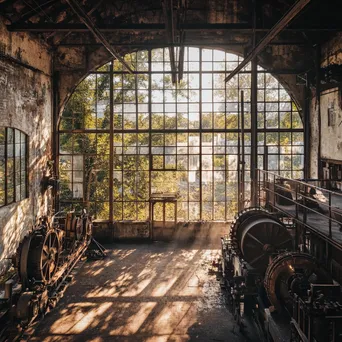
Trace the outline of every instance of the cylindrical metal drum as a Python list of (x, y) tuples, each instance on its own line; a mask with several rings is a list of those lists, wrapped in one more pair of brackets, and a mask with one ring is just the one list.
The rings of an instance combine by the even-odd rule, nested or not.
[(231, 238), (233, 242), (233, 245), (238, 254), (251, 266), (261, 271), (265, 271), (269, 263), (270, 256), (279, 251), (285, 250), (292, 251), (292, 238), (285, 225), (279, 220), (266, 211), (255, 208), (251, 208), (251, 210), (246, 210), (239, 215), (231, 226)]

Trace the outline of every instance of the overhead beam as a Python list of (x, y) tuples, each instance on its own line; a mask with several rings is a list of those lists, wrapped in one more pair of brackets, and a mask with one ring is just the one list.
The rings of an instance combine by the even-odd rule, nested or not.
[(303, 9), (311, 0), (298, 0), (292, 7), (274, 26), (265, 36), (254, 48), (240, 64), (225, 78), (225, 82), (228, 82), (230, 80), (240, 71), (252, 60), (283, 30)]
[(21, 16), (20, 16), (16, 22), (23, 22), (29, 19), (33, 16), (36, 15), (42, 15), (40, 14), (44, 13), (44, 9), (58, 2), (58, 0), (49, 0), (44, 3), (36, 7), (32, 8), (26, 12)]
[(172, 82), (174, 85), (177, 81), (177, 70), (176, 65), (175, 52), (173, 46), (175, 42), (175, 34), (174, 21), (173, 4), (173, 0), (162, 0), (163, 11), (166, 31), (167, 41), (171, 44), (168, 49), (169, 49), (170, 60), (171, 70)]
[[(205, 42), (202, 40), (194, 41), (196, 40), (190, 40), (188, 41), (184, 41), (183, 44), (185, 46), (202, 47), (216, 47), (220, 46), (224, 47), (235, 46), (245, 46), (251, 43), (249, 41), (241, 42), (235, 42), (237, 41), (230, 42), (228, 41), (223, 43), (221, 42)], [(124, 46), (137, 48), (142, 47), (163, 47), (175, 46), (177, 47), (183, 45), (180, 43), (171, 44), (163, 42), (137, 42), (133, 43), (114, 42), (109, 43), (113, 46)], [(271, 42), (269, 45), (275, 46), (286, 45), (306, 46), (310, 44), (306, 41), (281, 41), (277, 42)], [(103, 45), (99, 43), (66, 42), (62, 43), (56, 44), (56, 46), (68, 46), (72, 47), (85, 46), (90, 46), (95, 47)]]
[[(72, 32), (68, 32), (68, 33), (61, 35), (55, 40), (53, 42), (54, 45), (60, 45), (61, 42), (66, 38), (72, 34)], [(102, 4), (103, 0), (99, 0), (93, 7), (88, 13), (87, 11), (88, 16), (90, 15)], [(47, 38), (50, 38), (57, 34), (54, 32), (50, 34), (51, 35)]]
[[(88, 32), (89, 30), (85, 24), (79, 23), (69, 23), (65, 24), (61, 23), (53, 24), (55, 23), (15, 23), (7, 26), (7, 30), (14, 32), (48, 32), (52, 31), (61, 32)], [(202, 30), (213, 31), (235, 31), (239, 33), (249, 33), (253, 32), (253, 28), (248, 24), (181, 24), (179, 29), (186, 31), (198, 31)], [(100, 32), (135, 31), (156, 31), (165, 30), (166, 28), (165, 23), (157, 23), (155, 24), (120, 24), (98, 25), (96, 29)], [(285, 28), (280, 31), (287, 32), (338, 32), (342, 31), (342, 27), (333, 26), (327, 27), (317, 27), (295, 27)], [(255, 31), (264, 33), (270, 31), (270, 28), (256, 28)]]
[[(178, 68), (179, 83), (183, 78), (184, 70), (184, 65), (185, 47), (184, 42), (185, 44), (185, 31), (181, 29), (179, 31), (179, 41), (180, 45), (179, 49)], [(181, 27), (181, 25), (184, 25), (186, 19), (187, 9), (187, 2), (184, 0), (180, 2), (179, 14), (178, 19), (178, 26)]]
[(80, 5), (77, 0), (66, 0), (66, 1), (74, 12), (77, 14), (80, 19), (87, 27), (93, 34), (95, 38), (99, 40), (110, 54), (121, 62), (125, 67), (129, 73), (134, 73), (134, 71), (125, 61), (120, 55), (110, 44), (106, 38), (97, 27), (93, 22), (86, 12), (83, 9)]

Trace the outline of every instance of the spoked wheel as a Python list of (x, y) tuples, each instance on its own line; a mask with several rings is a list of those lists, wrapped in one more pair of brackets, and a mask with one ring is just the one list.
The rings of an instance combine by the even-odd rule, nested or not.
[(42, 250), (41, 267), (41, 271), (42, 277), (44, 281), (49, 282), (54, 274), (57, 268), (59, 255), (59, 240), (57, 234), (54, 232), (48, 232), (44, 242)]
[(28, 278), (43, 282), (47, 285), (49, 283), (56, 272), (58, 267), (59, 254), (60, 248), (60, 243), (59, 238), (57, 232), (53, 230), (46, 231), (46, 235), (42, 235), (38, 234), (33, 238), (33, 244), (37, 247), (31, 250), (29, 261), (28, 274)]
[(302, 291), (306, 292), (310, 283), (317, 284), (332, 284), (333, 282), (330, 275), (318, 262), (313, 256), (305, 253), (293, 252), (289, 252), (278, 255), (267, 268), (264, 280), (264, 284), (267, 295), (272, 305), (280, 312), (283, 308), (283, 304), (290, 311), (292, 308), (293, 293), (297, 293)]
[(292, 250), (292, 239), (284, 224), (268, 212), (260, 208), (248, 208), (238, 214), (231, 226), (230, 236), (231, 238), (233, 247), (240, 257), (244, 259), (247, 263), (261, 272), (265, 271), (269, 263), (269, 257), (273, 254), (282, 250)]

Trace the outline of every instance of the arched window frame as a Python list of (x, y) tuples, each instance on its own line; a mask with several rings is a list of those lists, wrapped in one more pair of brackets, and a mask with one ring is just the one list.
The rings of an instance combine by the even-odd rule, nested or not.
[[(93, 95), (96, 99), (94, 109), (94, 119), (87, 122), (80, 120), (80, 113), (75, 112), (68, 118), (62, 116), (60, 134), (65, 135), (65, 140), (73, 139), (72, 153), (61, 152), (62, 159), (68, 156), (71, 167), (66, 171), (69, 183), (69, 198), (60, 198), (61, 209), (81, 204), (90, 207), (96, 214), (98, 208), (106, 204), (106, 214), (99, 217), (117, 220), (132, 219), (143, 220), (148, 218), (147, 202), (149, 197), (158, 187), (153, 185), (153, 172), (174, 172), (174, 162), (170, 163), (165, 160), (173, 161), (173, 156), (166, 153), (166, 142), (165, 134), (176, 134), (176, 149), (181, 148), (178, 144), (178, 137), (188, 133), (188, 159), (194, 155), (190, 154), (189, 136), (198, 134), (199, 146), (192, 146), (200, 150), (201, 168), (198, 179), (200, 192), (195, 201), (191, 197), (194, 192), (189, 187), (187, 199), (180, 202), (187, 204), (187, 214), (181, 219), (188, 220), (198, 220), (203, 219), (216, 220), (216, 202), (222, 202), (214, 200), (214, 190), (211, 188), (212, 201), (206, 201), (205, 182), (207, 175), (203, 169), (203, 160), (211, 155), (213, 159), (216, 154), (208, 151), (215, 148), (214, 141), (218, 139), (218, 134), (225, 134), (225, 141), (221, 156), (237, 156), (234, 165), (239, 164), (237, 149), (241, 138), (241, 117), (237, 121), (237, 127), (220, 126), (216, 118), (215, 105), (215, 90), (225, 91), (224, 112), (225, 126), (229, 114), (240, 110), (240, 91), (245, 89), (245, 126), (246, 186), (247, 192), (249, 187), (250, 123), (250, 87), (240, 87), (240, 79), (251, 77), (250, 65), (246, 66), (243, 71), (236, 76), (238, 80), (236, 97), (234, 101), (227, 102), (227, 90), (234, 83), (234, 79), (220, 88), (205, 85), (206, 80), (204, 76), (211, 75), (213, 84), (217, 75), (224, 77), (235, 68), (242, 58), (219, 50), (191, 48), (187, 46), (184, 67), (184, 78), (199, 74), (198, 89), (188, 84), (186, 89), (189, 98), (190, 90), (195, 89), (198, 106), (193, 98), (186, 100), (187, 113), (199, 114), (199, 125), (191, 127), (189, 117), (185, 127), (178, 126), (182, 121), (177, 108), (183, 106), (181, 101), (170, 102), (175, 88), (169, 84), (165, 87), (165, 78), (161, 89), (155, 86), (158, 75), (172, 75), (167, 49), (159, 49), (139, 51), (125, 56), (126, 60), (134, 66), (137, 71), (137, 76), (130, 76), (118, 61), (105, 65), (87, 77), (94, 83)], [(278, 171), (281, 175), (296, 178), (302, 178), (303, 152), (303, 128), (297, 108), (285, 90), (272, 75), (258, 66), (258, 167), (262, 168), (265, 161), (263, 155), (267, 145), (269, 165), (278, 164), (274, 171)], [(130, 193), (124, 194), (124, 171), (144, 173), (148, 181), (147, 197), (130, 199)], [(105, 180), (108, 184), (109, 191), (104, 197), (90, 200), (82, 198), (83, 194), (96, 183), (101, 184), (101, 165), (108, 166), (110, 173)], [(94, 134), (96, 149), (85, 154), (75, 153), (75, 141), (77, 151), (82, 134)], [(124, 149), (131, 149), (136, 161), (134, 170), (116, 169), (115, 160), (119, 157), (125, 158)], [(235, 203), (231, 209), (227, 208), (230, 189), (225, 186), (224, 195), (224, 215), (220, 219), (229, 219), (236, 209)], [(98, 159), (100, 155), (102, 160), (89, 176), (82, 170), (92, 157)], [(141, 154), (132, 150), (145, 150), (148, 157), (146, 169), (142, 169), (138, 159)], [(124, 137), (136, 134), (136, 146), (125, 146)], [(125, 217), (124, 212), (129, 203), (135, 203), (135, 217), (129, 215)], [(282, 117), (290, 113), (290, 127), (281, 127)], [(225, 183), (229, 174), (237, 180), (237, 170), (225, 169)], [(109, 84), (105, 85), (97, 82), (104, 74), (109, 76)], [(106, 123), (101, 117), (107, 108), (112, 114)], [(72, 130), (63, 129), (63, 120), (72, 122)], [(139, 135), (148, 134), (146, 145), (138, 140)], [(192, 60), (190, 49), (198, 52), (198, 60)], [(140, 183), (138, 177), (130, 191), (135, 192)], [(190, 216), (190, 206), (195, 207), (199, 215)], [(215, 170), (212, 166), (212, 188), (215, 188)], [(272, 94), (278, 93), (276, 102), (268, 100)], [(191, 170), (187, 170), (189, 179), (197, 176)], [(139, 101), (141, 93), (148, 97), (148, 101)], [(158, 127), (158, 107), (163, 126)], [(163, 135), (163, 144), (158, 146), (158, 135)], [(293, 168), (295, 158), (299, 159), (300, 167)], [(220, 68), (222, 53), (225, 57), (224, 68)], [(209, 209), (203, 208), (207, 203), (210, 207), (211, 214), (203, 215)], [(139, 215), (139, 205), (144, 206), (144, 215)], [(115, 183), (118, 172), (121, 172), (121, 182)], [(290, 138), (290, 147), (280, 144)], [(291, 163), (291, 168), (286, 168), (279, 166)], [(278, 144), (269, 144), (273, 138), (277, 140)], [(204, 101), (211, 93), (212, 101)], [(204, 145), (210, 141), (211, 134), (212, 147)], [(165, 101), (157, 101), (158, 97), (163, 96)], [(226, 143), (235, 139), (236, 145)], [(121, 186), (121, 195), (115, 192)], [(176, 124), (172, 126), (172, 114)], [(174, 103), (176, 109), (169, 111)], [(204, 120), (207, 111), (209, 120)], [(178, 152), (175, 160), (177, 169)], [(102, 93), (99, 100), (99, 88)], [(121, 217), (116, 212), (122, 212)]]

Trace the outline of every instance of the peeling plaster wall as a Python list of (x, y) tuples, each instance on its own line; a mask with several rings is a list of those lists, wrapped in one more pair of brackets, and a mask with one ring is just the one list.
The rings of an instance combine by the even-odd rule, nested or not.
[(36, 218), (47, 213), (48, 207), (51, 203), (50, 195), (40, 193), (40, 183), (47, 166), (47, 162), (51, 157), (52, 100), (51, 87), (51, 57), (46, 47), (26, 34), (16, 34), (8, 32), (0, 19), (0, 126), (7, 126), (19, 129), (28, 135), (29, 147), (29, 198), (0, 208), (0, 275), (6, 268), (9, 261), (4, 259), (10, 257), (16, 250), (19, 243), (32, 227)]
[[(342, 161), (342, 113), (341, 88), (332, 88), (321, 92), (320, 97), (321, 127), (321, 133), (319, 136), (319, 119), (318, 121), (319, 111), (317, 97), (315, 93), (313, 93), (310, 110), (311, 120), (311, 161), (310, 166), (312, 178), (318, 178), (318, 160), (317, 160), (319, 145), (319, 137), (321, 140), (321, 145), (320, 154), (322, 158)], [(321, 67), (325, 67), (332, 64), (342, 64), (342, 34), (339, 33), (321, 47)], [(328, 126), (328, 108), (334, 108), (334, 120), (332, 126)]]
[[(337, 88), (335, 88), (321, 93), (321, 150), (321, 157), (325, 159), (330, 159), (342, 161), (342, 111), (341, 107), (340, 90)], [(328, 112), (329, 108), (332, 108), (334, 113), (334, 118), (331, 126), (328, 126)]]

